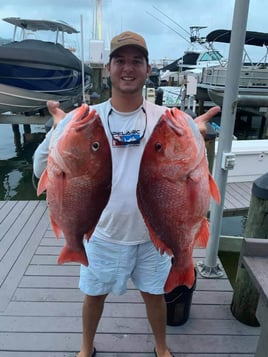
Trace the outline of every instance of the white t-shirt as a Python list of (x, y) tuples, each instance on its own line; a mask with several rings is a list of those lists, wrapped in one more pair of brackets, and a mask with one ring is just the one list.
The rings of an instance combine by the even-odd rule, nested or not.
[[(136, 195), (136, 189), (141, 159), (145, 145), (159, 119), (167, 108), (145, 101), (142, 106), (133, 112), (127, 113), (121, 113), (112, 108), (110, 100), (103, 103), (91, 106), (90, 109), (95, 109), (100, 116), (109, 142), (111, 147), (113, 172), (112, 177), (112, 188), (109, 201), (102, 214), (93, 235), (105, 240), (128, 245), (135, 244), (139, 244), (150, 240), (148, 231), (138, 207)], [(50, 140), (52, 133), (52, 129), (47, 135), (45, 140), (40, 144), (35, 153), (34, 158), (34, 173), (39, 178), (46, 166)], [(56, 129), (59, 134), (65, 125), (70, 120), (71, 116), (67, 114), (65, 118), (59, 123)], [(119, 142), (124, 141), (136, 140), (136, 143), (124, 145)], [(141, 137), (140, 141), (137, 139)]]

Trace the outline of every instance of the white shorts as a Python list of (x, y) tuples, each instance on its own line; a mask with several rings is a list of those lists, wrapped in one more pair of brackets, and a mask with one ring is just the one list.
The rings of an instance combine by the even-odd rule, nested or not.
[(164, 294), (164, 287), (171, 265), (171, 258), (166, 254), (161, 255), (156, 249), (151, 241), (137, 245), (124, 245), (108, 242), (93, 236), (90, 238), (89, 242), (85, 242), (85, 247), (87, 254), (89, 263), (88, 267), (81, 265), (79, 287), (81, 291), (87, 295), (94, 296), (112, 293), (116, 295), (120, 295), (126, 292), (128, 279), (131, 278), (136, 288), (141, 291), (153, 294)]

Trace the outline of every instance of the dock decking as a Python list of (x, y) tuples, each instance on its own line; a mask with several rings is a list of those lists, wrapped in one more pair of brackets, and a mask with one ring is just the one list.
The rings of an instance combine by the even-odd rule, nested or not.
[[(79, 266), (75, 264), (57, 265), (56, 261), (64, 239), (56, 240), (50, 227), (45, 201), (0, 201), (0, 357), (74, 357), (80, 347), (81, 339), (81, 315), (83, 296), (78, 288)], [(196, 290), (193, 295), (190, 317), (185, 325), (174, 327), (167, 326), (167, 338), (168, 344), (175, 357), (254, 357), (261, 328), (247, 326), (236, 320), (231, 313), (232, 288), (226, 276), (219, 279), (205, 279), (198, 276)], [(154, 342), (150, 328), (146, 318), (144, 305), (138, 291), (130, 284), (127, 294), (120, 296), (109, 295), (96, 336), (97, 357), (153, 357)], [(195, 249), (194, 256), (196, 261), (204, 259), (204, 249)]]
[(233, 182), (231, 183), (227, 183), (225, 195), (224, 206), (223, 216), (242, 216), (247, 214), (250, 203), (251, 195), (251, 191), (253, 182)]

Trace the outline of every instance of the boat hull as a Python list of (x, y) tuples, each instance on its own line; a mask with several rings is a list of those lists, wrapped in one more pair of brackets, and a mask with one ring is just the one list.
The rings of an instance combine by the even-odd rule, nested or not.
[(15, 113), (36, 113), (46, 108), (46, 104), (48, 100), (58, 101), (62, 103), (65, 102), (69, 102), (70, 106), (77, 103), (82, 97), (82, 90), (81, 94), (73, 95), (61, 95), (58, 93), (48, 93), (44, 92), (32, 91), (24, 89), (6, 85), (0, 84), (0, 113), (10, 112)]
[[(0, 113), (6, 112), (21, 113), (35, 113), (45, 108), (48, 100), (64, 102), (77, 103), (83, 98), (83, 92), (89, 89), (91, 81), (91, 72), (89, 66), (84, 66), (84, 78), (82, 74), (82, 62), (72, 53), (61, 45), (37, 40), (24, 40), (19, 42), (13, 42), (0, 47)], [(84, 86), (82, 84), (84, 79)]]

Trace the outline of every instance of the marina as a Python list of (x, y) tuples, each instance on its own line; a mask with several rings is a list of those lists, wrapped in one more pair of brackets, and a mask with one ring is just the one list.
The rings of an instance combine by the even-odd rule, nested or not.
[[(56, 239), (50, 224), (47, 203), (44, 196), (36, 198), (36, 180), (32, 174), (32, 156), (38, 142), (30, 143), (25, 141), (15, 145), (15, 154), (0, 160), (1, 167), (0, 230), (0, 357), (75, 357), (80, 348), (82, 336), (82, 315), (83, 295), (78, 288), (80, 266), (74, 262), (58, 266), (57, 258), (64, 243), (64, 238)], [(259, 342), (264, 340), (263, 325), (267, 332), (267, 324), (260, 319), (261, 327), (249, 326), (238, 321), (232, 313), (231, 307), (234, 289), (216, 250), (216, 256), (222, 274), (217, 277), (197, 271), (196, 287), (194, 288), (189, 317), (183, 326), (167, 326), (167, 343), (174, 357), (255, 357)], [(248, 136), (243, 140), (233, 140), (234, 145), (231, 152), (232, 130), (231, 121), (235, 122), (235, 111), (231, 105), (236, 101), (235, 93), (231, 93), (225, 103), (224, 114), (229, 120), (225, 130), (229, 140), (219, 140), (215, 153), (223, 160), (216, 160), (216, 173), (224, 199), (220, 205), (221, 213), (217, 207), (214, 211), (212, 204), (209, 214), (211, 221), (212, 231), (217, 233), (217, 224), (225, 220), (246, 216), (250, 206), (252, 187), (255, 178), (264, 173), (267, 167), (267, 135), (267, 98), (260, 103), (263, 108), (243, 108), (255, 118), (247, 120), (251, 130), (256, 116), (262, 119), (257, 138)], [(154, 349), (153, 335), (146, 317), (145, 306), (137, 289), (129, 281), (127, 293), (121, 296), (108, 295), (103, 314), (96, 334), (95, 345), (98, 357), (152, 357)], [(40, 111), (37, 116), (25, 115), (18, 110), (16, 115), (4, 113), (0, 118), (0, 129), (6, 123), (43, 126), (48, 118)], [(196, 266), (206, 261), (212, 261), (211, 256), (217, 245), (216, 237), (211, 234), (211, 241), (216, 243), (212, 250), (195, 248), (193, 255)], [(219, 237), (221, 248), (232, 240), (240, 252), (242, 237)], [(242, 34), (243, 25), (237, 21), (237, 30)], [(201, 97), (197, 110), (204, 110)], [(30, 196), (25, 195), (25, 182), (29, 188)], [(210, 101), (209, 107), (213, 105), (213, 96), (205, 98)], [(252, 139), (259, 139), (254, 147)], [(29, 133), (25, 132), (22, 138), (26, 139)], [(192, 100), (193, 91), (188, 95)], [(243, 5), (241, 13), (246, 11)], [(210, 93), (206, 87), (206, 96)], [(258, 357), (267, 357), (261, 353)], [(98, 74), (102, 72), (96, 67)], [(4, 148), (0, 141), (0, 149)], [(206, 268), (211, 268), (210, 263)], [(267, 314), (267, 308), (263, 310)]]
[[(48, 220), (47, 206), (45, 201), (0, 201), (0, 253), (0, 345), (1, 357), (24, 357), (28, 356), (49, 357), (74, 357), (79, 350), (81, 341), (81, 313), (83, 296), (77, 287), (79, 275), (79, 266), (75, 264), (57, 265), (56, 261), (64, 239), (55, 239)], [(260, 333), (260, 328), (245, 325), (235, 319), (230, 310), (233, 291), (226, 274), (221, 279), (204, 279), (198, 275), (189, 318), (185, 324), (180, 326), (167, 326), (167, 338), (168, 344), (175, 357), (242, 357), (254, 357)], [(153, 338), (146, 318), (144, 305), (137, 290), (130, 283), (127, 294), (120, 296), (109, 296), (105, 306), (104, 313), (97, 332), (96, 340), (97, 356), (104, 357), (153, 357)], [(205, 249), (194, 249), (194, 258), (195, 262), (204, 259)]]

